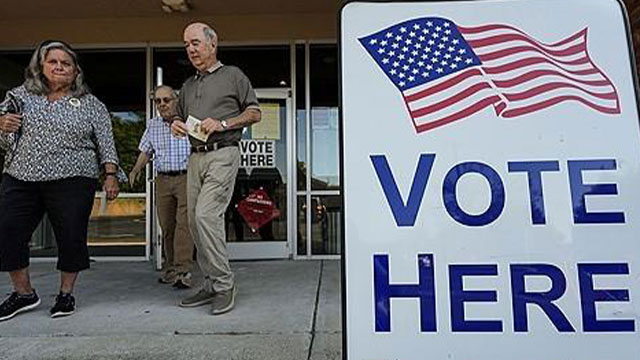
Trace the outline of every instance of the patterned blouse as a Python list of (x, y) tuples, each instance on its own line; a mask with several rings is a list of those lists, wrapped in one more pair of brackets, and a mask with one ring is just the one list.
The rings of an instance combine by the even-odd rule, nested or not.
[[(67, 96), (55, 101), (49, 101), (46, 96), (36, 95), (26, 90), (25, 86), (20, 86), (10, 91), (21, 102), (23, 111), (22, 126), (17, 134), (7, 134), (0, 131), (0, 146), (7, 151), (4, 172), (17, 179), (25, 181), (48, 181), (78, 176), (93, 178), (98, 178), (105, 163), (119, 164), (114, 142), (110, 116), (105, 106), (95, 96), (88, 94), (80, 98)], [(126, 174), (118, 167), (118, 181), (126, 181)]]

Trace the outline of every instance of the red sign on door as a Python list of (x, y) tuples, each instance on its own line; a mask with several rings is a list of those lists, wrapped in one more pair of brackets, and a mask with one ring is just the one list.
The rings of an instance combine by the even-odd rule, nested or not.
[(280, 216), (280, 212), (276, 207), (274, 202), (262, 188), (251, 192), (247, 197), (238, 203), (238, 211), (252, 231), (255, 232), (261, 227)]

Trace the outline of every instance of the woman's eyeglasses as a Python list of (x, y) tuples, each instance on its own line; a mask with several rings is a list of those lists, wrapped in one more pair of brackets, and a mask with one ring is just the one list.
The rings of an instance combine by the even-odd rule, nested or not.
[(174, 100), (174, 98), (168, 97), (163, 97), (161, 98), (154, 98), (155, 105), (156, 104), (167, 103), (167, 104)]

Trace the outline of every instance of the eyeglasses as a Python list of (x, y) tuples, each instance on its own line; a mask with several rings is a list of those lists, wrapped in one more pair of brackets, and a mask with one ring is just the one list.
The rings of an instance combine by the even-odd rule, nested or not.
[(162, 98), (155, 98), (154, 100), (155, 104), (161, 104), (163, 102), (168, 104), (169, 103), (174, 100), (174, 98), (168, 97), (164, 97)]

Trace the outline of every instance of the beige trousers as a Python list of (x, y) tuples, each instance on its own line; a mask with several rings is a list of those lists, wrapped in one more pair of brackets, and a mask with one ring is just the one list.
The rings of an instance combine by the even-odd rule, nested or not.
[(156, 202), (158, 218), (162, 231), (163, 249), (164, 253), (163, 264), (163, 272), (174, 271), (178, 273), (190, 272), (193, 265), (193, 254), (194, 244), (188, 227), (187, 206), (187, 174), (176, 176), (157, 175), (156, 179)]
[(226, 246), (225, 213), (232, 195), (239, 166), (240, 156), (238, 147), (226, 147), (218, 150), (202, 153), (192, 153), (189, 158), (188, 173), (188, 214), (190, 227), (197, 251), (197, 260), (204, 276), (203, 289), (210, 292), (220, 292), (230, 290), (234, 285), (234, 276), (230, 268)]

